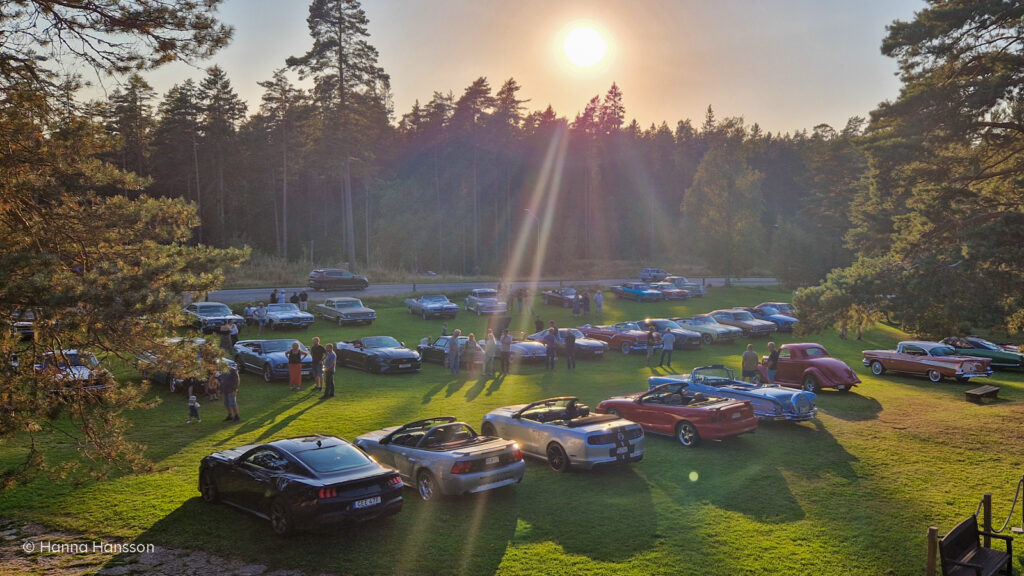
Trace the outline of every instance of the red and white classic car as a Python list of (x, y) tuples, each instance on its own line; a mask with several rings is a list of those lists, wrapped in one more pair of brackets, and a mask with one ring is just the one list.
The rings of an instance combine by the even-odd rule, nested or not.
[[(822, 345), (814, 343), (791, 343), (781, 345), (774, 384), (801, 389), (818, 394), (822, 388), (833, 388), (845, 392), (861, 382), (852, 369), (843, 361), (830, 355)], [(757, 366), (758, 375), (754, 377), (756, 382), (768, 382), (766, 369), (763, 363)]]
[(870, 368), (873, 375), (880, 376), (887, 371), (926, 376), (933, 382), (938, 382), (945, 378), (953, 378), (964, 383), (974, 377), (986, 377), (991, 375), (990, 359), (970, 356), (957, 355), (954, 347), (941, 343), (922, 341), (905, 341), (899, 343), (896, 351), (888, 350), (866, 350), (862, 352), (864, 365)]

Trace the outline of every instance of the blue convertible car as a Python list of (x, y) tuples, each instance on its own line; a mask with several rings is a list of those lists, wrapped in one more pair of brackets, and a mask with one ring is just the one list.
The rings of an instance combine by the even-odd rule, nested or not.
[[(266, 382), (271, 382), (274, 378), (283, 379), (288, 379), (288, 360), (286, 354), (296, 340), (292, 339), (276, 339), (274, 340), (251, 340), (239, 341), (235, 346), (235, 359), (240, 370), (248, 370), (262, 375)], [(307, 353), (302, 360), (302, 378), (310, 377), (312, 372), (312, 360), (306, 347), (300, 343), (300, 349)]]
[(753, 406), (755, 415), (761, 419), (774, 420), (805, 421), (813, 419), (817, 413), (814, 393), (782, 388), (774, 385), (761, 386), (741, 381), (735, 380), (731, 370), (721, 365), (712, 365), (693, 369), (689, 377), (650, 377), (648, 381), (650, 389), (663, 384), (675, 386), (691, 394), (700, 393), (709, 396), (729, 398), (749, 401)]

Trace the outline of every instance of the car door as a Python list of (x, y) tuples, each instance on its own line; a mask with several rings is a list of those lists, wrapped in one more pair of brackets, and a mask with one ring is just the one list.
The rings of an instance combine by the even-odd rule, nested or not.
[(261, 345), (255, 341), (244, 345), (240, 348), (237, 354), (236, 361), (243, 369), (259, 370), (262, 363), (259, 358), (261, 351)]
[(673, 392), (663, 390), (647, 393), (640, 397), (638, 402), (634, 404), (635, 418), (628, 418), (641, 424), (652, 431), (663, 434), (672, 434), (674, 430), (674, 420), (666, 405), (667, 399)]
[(224, 497), (237, 505), (254, 510), (260, 510), (260, 502), (270, 486), (274, 472), (275, 463), (283, 459), (279, 453), (269, 446), (262, 446), (253, 449), (241, 457), (229, 477), (224, 483)]
[(782, 348), (779, 352), (779, 356), (777, 366), (778, 370), (775, 379), (790, 382), (802, 382), (802, 364), (793, 359), (791, 350), (787, 348)]

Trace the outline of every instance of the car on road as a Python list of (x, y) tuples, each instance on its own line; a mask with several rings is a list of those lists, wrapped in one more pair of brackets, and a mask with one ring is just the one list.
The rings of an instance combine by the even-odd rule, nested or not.
[(315, 319), (313, 315), (305, 311), (301, 311), (297, 305), (293, 303), (274, 303), (267, 305), (267, 326), (269, 329), (282, 328), (299, 328), (306, 329), (314, 323)]
[(342, 269), (315, 269), (309, 274), (308, 281), (308, 286), (315, 290), (361, 290), (366, 289), (369, 285), (368, 279), (364, 276), (354, 274), (348, 270)]
[(371, 325), (376, 318), (376, 313), (374, 309), (364, 306), (360, 299), (350, 297), (327, 298), (323, 303), (316, 306), (315, 310), (324, 320), (335, 321), (339, 327), (350, 324), (360, 324)]
[(390, 336), (368, 336), (349, 341), (338, 342), (335, 346), (338, 366), (343, 366), (373, 373), (403, 373), (420, 371), (421, 365), (421, 358), (419, 352), (406, 348), (403, 343)]
[(556, 472), (564, 472), (574, 467), (588, 469), (610, 465), (621, 465), (642, 460), (644, 453), (644, 434), (641, 426), (613, 415), (603, 414), (590, 414), (589, 408), (579, 402), (578, 398), (569, 396), (550, 398), (525, 405), (516, 405), (495, 409), (484, 416), (481, 431), (485, 436), (497, 436), (516, 441), (524, 453), (547, 461), (549, 466)]
[(306, 353), (301, 362), (302, 378), (310, 377), (312, 373), (312, 360), (306, 347), (296, 339), (270, 339), (268, 340), (245, 340), (237, 342), (234, 347), (235, 361), (240, 371), (249, 371), (261, 375), (266, 382), (271, 382), (275, 379), (288, 379), (289, 371), (287, 353), (295, 342), (299, 342), (300, 349)]
[(652, 325), (658, 334), (664, 334), (667, 329), (675, 337), (673, 349), (700, 349), (702, 345), (702, 334), (696, 331), (686, 328), (671, 320), (663, 318), (650, 318), (635, 322), (639, 330), (647, 331)]
[(199, 302), (190, 304), (184, 308), (184, 312), (190, 317), (193, 327), (205, 333), (211, 333), (218, 330), (229, 321), (233, 321), (240, 327), (245, 326), (245, 318), (236, 314), (225, 304), (218, 302)]
[(957, 354), (961, 355), (988, 358), (992, 361), (990, 365), (994, 368), (1009, 368), (1024, 369), (1024, 354), (1003, 347), (985, 339), (975, 336), (967, 336), (965, 337), (948, 337), (942, 340), (942, 343), (953, 347)]
[(640, 280), (645, 283), (654, 282), (660, 282), (670, 275), (664, 269), (656, 267), (646, 267), (641, 269)]
[(398, 470), (405, 485), (415, 488), (423, 501), (430, 501), (444, 495), (463, 495), (482, 492), (516, 484), (522, 480), (525, 470), (523, 454), (516, 442), (493, 436), (481, 436), (469, 425), (450, 416), (419, 420), (400, 426), (389, 427), (364, 434), (355, 439), (356, 445), (379, 462)]
[(610, 287), (610, 290), (617, 298), (634, 300), (638, 302), (651, 302), (664, 300), (664, 295), (659, 291), (653, 289), (645, 283), (635, 282), (628, 282), (620, 285)]
[[(843, 392), (849, 391), (852, 387), (860, 384), (861, 380), (847, 364), (838, 358), (832, 357), (822, 345), (814, 343), (787, 343), (780, 347), (774, 384), (801, 389), (817, 394), (822, 388), (833, 388)], [(762, 363), (757, 366), (757, 373), (752, 380), (756, 383), (769, 383), (766, 366)]]
[(612, 397), (599, 403), (595, 412), (615, 415), (640, 424), (646, 432), (672, 436), (685, 447), (694, 447), (704, 440), (720, 440), (731, 436), (755, 432), (759, 424), (750, 402), (718, 397), (709, 397), (699, 393), (691, 393), (677, 386), (661, 385), (645, 392)]
[(411, 314), (420, 315), (425, 320), (429, 318), (448, 318), (455, 319), (460, 307), (448, 299), (446, 295), (434, 294), (408, 298), (405, 301), (405, 305)]
[(709, 314), (719, 323), (741, 329), (744, 337), (766, 337), (777, 331), (778, 327), (774, 323), (769, 321), (756, 319), (750, 312), (742, 309), (723, 309), (714, 311)]
[(993, 373), (990, 365), (991, 359), (957, 354), (955, 348), (943, 343), (920, 341), (904, 341), (899, 343), (896, 350), (866, 350), (862, 352), (864, 365), (868, 367), (874, 376), (880, 376), (888, 371), (925, 376), (933, 383), (938, 383), (944, 378), (953, 378), (961, 382), (966, 382), (972, 378), (989, 376)]
[(502, 314), (508, 312), (507, 301), (500, 299), (497, 290), (491, 289), (472, 289), (466, 298), (465, 305), (467, 311), (475, 312), (479, 316), (482, 314)]
[(401, 510), (403, 483), (398, 472), (377, 462), (361, 450), (344, 439), (335, 436), (313, 435), (248, 445), (216, 452), (202, 459), (199, 468), (198, 486), (203, 500), (208, 503), (223, 502), (269, 521), (275, 534), (286, 536), (297, 530), (310, 529), (341, 522), (360, 522), (397, 513)]
[(690, 296), (689, 291), (675, 287), (673, 284), (666, 282), (656, 282), (650, 284), (649, 287), (660, 292), (665, 300), (674, 301), (687, 300)]
[(578, 291), (571, 287), (564, 287), (542, 292), (541, 297), (545, 305), (556, 305), (565, 308), (571, 308)]
[(722, 342), (732, 342), (743, 335), (743, 331), (738, 328), (721, 324), (716, 321), (712, 316), (704, 314), (700, 314), (687, 318), (680, 317), (670, 319), (682, 327), (697, 332), (701, 334), (702, 343), (706, 345)]
[[(561, 352), (564, 352), (567, 339), (570, 332), (575, 339), (575, 348), (577, 357), (599, 359), (604, 357), (609, 349), (609, 345), (606, 342), (588, 337), (579, 330), (575, 328), (557, 328), (556, 348)], [(544, 337), (548, 334), (549, 328), (528, 336), (526, 340), (537, 342), (542, 342)]]
[(753, 384), (736, 380), (731, 370), (721, 365), (711, 365), (692, 369), (689, 376), (677, 377), (656, 376), (648, 378), (649, 390), (661, 385), (667, 384), (681, 391), (685, 390), (693, 394), (699, 393), (709, 396), (729, 398), (750, 401), (756, 417), (766, 420), (807, 421), (815, 418), (817, 411), (815, 404), (815, 394), (803, 391), (786, 389), (778, 386)]
[(686, 290), (689, 294), (690, 297), (703, 297), (706, 293), (706, 289), (703, 283), (692, 281), (684, 277), (676, 276), (669, 276), (664, 279), (664, 281), (672, 284), (680, 289)]
[[(647, 351), (647, 332), (639, 329), (635, 323), (627, 322), (621, 322), (613, 325), (593, 325), (587, 324), (577, 329), (587, 337), (606, 342), (611, 349), (620, 350), (623, 354), (627, 355), (634, 351)], [(661, 347), (661, 336), (655, 332), (655, 347)]]

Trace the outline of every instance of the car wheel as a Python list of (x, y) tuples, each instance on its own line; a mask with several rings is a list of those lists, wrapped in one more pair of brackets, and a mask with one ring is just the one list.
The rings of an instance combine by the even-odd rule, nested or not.
[(423, 501), (430, 501), (435, 499), (439, 495), (436, 483), (432, 474), (426, 470), (421, 470), (417, 475), (416, 483), (417, 491)]
[(291, 514), (283, 502), (276, 500), (272, 503), (269, 517), (273, 531), (279, 536), (288, 536), (293, 532), (294, 528), (292, 521)]
[(477, 316), (481, 316), (481, 312), (479, 308), (478, 307), (475, 311)]
[(841, 392), (848, 392), (853, 388), (849, 385), (837, 385), (837, 390)]
[(497, 437), (498, 435), (495, 428), (493, 424), (489, 422), (484, 422), (481, 429), (481, 434), (484, 436), (488, 436)]
[(820, 386), (816, 377), (812, 374), (809, 374), (804, 377), (802, 386), (803, 390), (813, 393), (818, 393), (820, 390)]
[(629, 355), (632, 350), (632, 346), (631, 342), (627, 341), (623, 341), (620, 346), (621, 352), (625, 355)]
[(699, 434), (695, 426), (691, 423), (687, 421), (682, 421), (677, 424), (675, 434), (677, 440), (685, 447), (694, 447), (699, 444), (700, 440)]
[(565, 451), (558, 443), (553, 442), (547, 446), (546, 454), (548, 463), (552, 470), (561, 473), (566, 472), (569, 468), (569, 461)]
[(607, 411), (608, 414), (611, 415), (621, 418), (622, 417), (620, 412), (616, 409), (612, 408)]
[(701, 338), (703, 344), (706, 345), (711, 345), (713, 342), (713, 338), (711, 334), (703, 334)]
[(263, 367), (262, 373), (264, 381), (268, 383), (272, 382), (273, 378), (273, 374), (271, 368), (269, 364), (265, 364)]
[(932, 369), (928, 371), (927, 376), (930, 381), (934, 383), (939, 383), (942, 379), (942, 374), (937, 370)]
[(870, 369), (873, 375), (879, 376), (885, 373), (886, 369), (880, 361), (876, 360), (871, 362)]
[(210, 504), (217, 503), (220, 497), (216, 483), (210, 472), (203, 471), (200, 476), (200, 490), (203, 501)]
[(751, 333), (750, 330), (745, 329), (741, 331), (744, 338), (750, 338)]
[(568, 301), (563, 301), (562, 306), (562, 307), (567, 309), (568, 308), (570, 307), (570, 302)]

